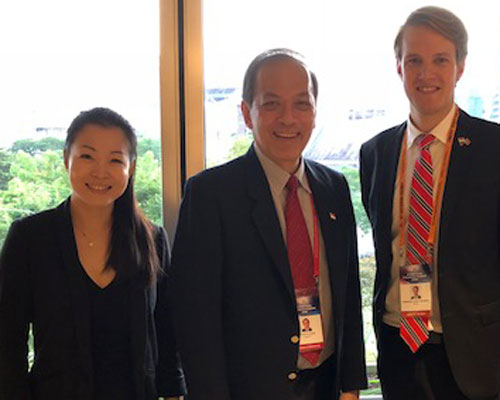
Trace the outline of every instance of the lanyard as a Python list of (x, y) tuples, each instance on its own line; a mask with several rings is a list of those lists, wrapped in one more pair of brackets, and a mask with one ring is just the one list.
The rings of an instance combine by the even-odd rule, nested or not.
[(318, 280), (320, 271), (320, 254), (319, 226), (318, 219), (313, 200), (313, 196), (311, 194), (310, 198), (313, 217), (313, 274), (316, 281)]
[[(439, 175), (438, 182), (437, 192), (434, 197), (432, 219), (428, 237), (427, 239), (428, 249), (432, 250), (436, 240), (438, 224), (438, 218), (439, 218), (446, 177), (450, 158), (453, 141), (457, 127), (459, 112), (455, 106), (455, 113), (447, 135), (445, 146), (445, 151)], [(403, 211), (404, 190), (406, 175), (407, 139), (407, 129), (403, 138), (401, 150), (399, 173), (399, 235), (400, 255), (402, 260), (405, 253), (405, 241)]]

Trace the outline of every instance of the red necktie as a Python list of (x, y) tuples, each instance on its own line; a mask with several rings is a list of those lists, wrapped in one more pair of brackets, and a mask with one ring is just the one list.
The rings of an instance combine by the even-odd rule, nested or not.
[[(427, 242), (429, 235), (432, 220), (433, 204), (433, 173), (432, 160), (429, 148), (435, 137), (430, 134), (424, 134), (417, 137), (416, 141), (420, 150), (420, 154), (416, 161), (410, 189), (410, 194), (406, 253), (407, 261), (410, 265), (427, 263)], [(429, 334), (427, 327), (429, 317), (401, 317), (400, 335), (414, 353), (418, 350), (421, 345), (427, 341)]]
[[(297, 194), (298, 184), (298, 180), (296, 176), (292, 175), (286, 185), (288, 191), (285, 210), (287, 244), (288, 254), (292, 277), (295, 289), (306, 289), (315, 287), (313, 259), (313, 252), (307, 227)], [(321, 350), (300, 353), (301, 355), (309, 361), (314, 366), (317, 364)]]

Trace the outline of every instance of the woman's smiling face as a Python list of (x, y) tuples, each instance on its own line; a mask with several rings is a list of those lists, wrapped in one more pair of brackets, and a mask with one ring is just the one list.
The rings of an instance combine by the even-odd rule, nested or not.
[(78, 132), (74, 141), (69, 149), (65, 154), (65, 165), (68, 171), (70, 181), (72, 188), (72, 200), (91, 206), (113, 206), (115, 200), (119, 198), (125, 191), (135, 166), (135, 161), (130, 158), (130, 144), (122, 130), (117, 127), (106, 127), (94, 124), (87, 124)]

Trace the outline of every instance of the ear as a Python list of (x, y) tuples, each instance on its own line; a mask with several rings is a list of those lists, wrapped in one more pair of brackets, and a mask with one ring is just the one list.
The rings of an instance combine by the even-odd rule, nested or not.
[(314, 102), (313, 119), (312, 128), (313, 130), (316, 126), (317, 108), (316, 97), (315, 99), (314, 96), (312, 98)]
[(457, 64), (457, 69), (456, 82), (458, 82), (461, 78), (464, 72), (465, 66), (465, 57), (461, 62)]
[(403, 79), (403, 74), (402, 69), (401, 60), (397, 59), (397, 72), (400, 78)]
[(136, 164), (136, 160), (134, 160), (130, 163), (129, 170), (129, 177), (132, 177), (135, 173)]
[(250, 113), (251, 108), (243, 99), (240, 106), (241, 107), (241, 111), (246, 125), (251, 131), (253, 128), (253, 126), (251, 118), (251, 111)]
[(69, 166), (69, 155), (67, 151), (65, 149), (63, 153), (65, 169), (68, 170)]

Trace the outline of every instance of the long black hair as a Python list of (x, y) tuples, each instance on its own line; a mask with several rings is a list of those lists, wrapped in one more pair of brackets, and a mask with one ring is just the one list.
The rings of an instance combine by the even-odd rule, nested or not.
[[(112, 268), (119, 273), (123, 273), (128, 276), (138, 275), (146, 284), (154, 284), (161, 269), (160, 263), (156, 249), (155, 241), (154, 226), (145, 216), (139, 206), (134, 191), (134, 178), (133, 173), (129, 178), (127, 187), (123, 194), (115, 201), (113, 209), (110, 245), (106, 268)], [(69, 154), (70, 149), (80, 131), (87, 125), (92, 124), (108, 128), (113, 127), (121, 129), (125, 135), (129, 143), (131, 162), (137, 159), (137, 137), (131, 124), (122, 116), (116, 112), (107, 108), (99, 107), (82, 112), (73, 120), (68, 129), (64, 149), (65, 154)]]

